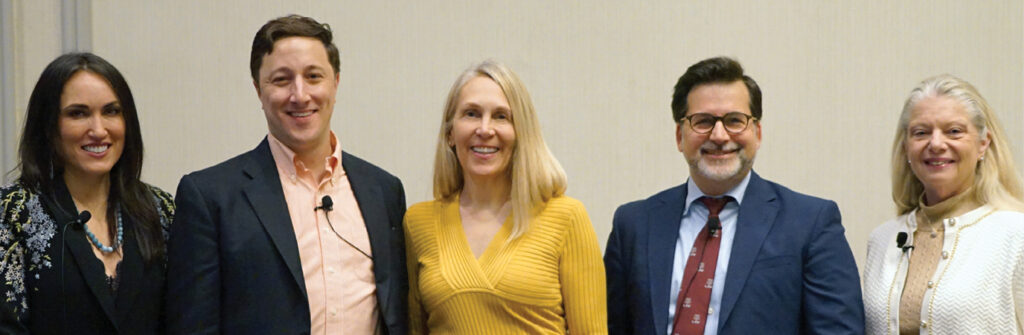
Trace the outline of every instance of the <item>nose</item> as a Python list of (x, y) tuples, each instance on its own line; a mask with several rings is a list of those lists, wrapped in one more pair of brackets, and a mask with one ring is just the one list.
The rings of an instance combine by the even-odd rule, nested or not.
[(929, 151), (934, 152), (940, 152), (946, 149), (946, 142), (944, 137), (941, 131), (933, 131), (928, 141), (928, 147)]
[(484, 116), (480, 121), (475, 131), (476, 135), (483, 137), (489, 137), (494, 135), (495, 133), (490, 116)]
[(727, 142), (731, 139), (729, 133), (725, 128), (724, 124), (722, 120), (717, 120), (710, 133), (709, 134), (709, 139), (716, 143), (723, 143)]
[(308, 93), (309, 87), (302, 78), (298, 78), (292, 82), (293, 84), (291, 89), (291, 93), (289, 97), (289, 102), (296, 103), (303, 103), (307, 101), (309, 97)]
[(102, 113), (93, 113), (93, 116), (89, 118), (88, 131), (88, 135), (94, 138), (100, 139), (105, 138), (108, 134), (107, 128)]

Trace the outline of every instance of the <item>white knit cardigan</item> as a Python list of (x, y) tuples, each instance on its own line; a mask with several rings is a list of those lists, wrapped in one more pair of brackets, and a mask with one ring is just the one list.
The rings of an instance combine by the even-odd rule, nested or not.
[[(998, 211), (989, 206), (984, 206), (957, 217), (943, 219), (945, 231), (940, 260), (930, 282), (931, 286), (925, 293), (920, 316), (920, 334), (1024, 334), (1024, 212)], [(896, 237), (900, 231), (908, 234), (907, 245), (912, 245), (916, 221), (916, 210), (887, 222), (873, 231), (868, 244), (863, 286), (867, 334), (899, 334), (899, 307), (907, 272), (909, 256), (913, 253), (912, 249), (905, 252), (897, 247)]]

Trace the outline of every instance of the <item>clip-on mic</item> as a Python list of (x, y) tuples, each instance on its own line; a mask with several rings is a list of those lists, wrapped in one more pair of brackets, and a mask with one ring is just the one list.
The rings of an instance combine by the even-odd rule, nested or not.
[(321, 210), (321, 209), (325, 211), (325, 215), (328, 225), (337, 237), (363, 255), (371, 260), (374, 259), (368, 253), (356, 246), (338, 233), (333, 226), (333, 224), (330, 220), (329, 212), (333, 210), (333, 199), (328, 195), (324, 195), (321, 200), (322, 205), (314, 207), (314, 211)]
[(721, 226), (720, 221), (718, 217), (709, 217), (708, 219), (709, 231), (710, 236), (714, 236), (717, 231), (721, 229)]
[(906, 245), (907, 240), (909, 235), (905, 232), (899, 232), (897, 235), (896, 241), (897, 243), (897, 247), (901, 249), (905, 253), (909, 250), (914, 248), (914, 246), (912, 245)]
[(324, 212), (329, 212), (333, 210), (333, 201), (331, 197), (327, 195), (326, 195), (322, 197), (322, 205), (320, 206), (315, 206), (314, 211), (320, 210), (322, 209), (326, 211)]

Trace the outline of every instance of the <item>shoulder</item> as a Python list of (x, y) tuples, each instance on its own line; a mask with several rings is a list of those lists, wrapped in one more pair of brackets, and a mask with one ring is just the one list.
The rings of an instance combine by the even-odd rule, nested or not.
[(0, 243), (5, 245), (10, 243), (14, 233), (22, 230), (21, 225), (30, 222), (29, 217), (25, 212), (28, 206), (28, 201), (31, 195), (29, 191), (17, 183), (13, 183), (3, 186), (0, 190), (0, 210), (3, 210), (0, 214)]
[[(834, 201), (798, 192), (780, 184), (764, 179), (760, 179), (766, 186), (774, 192), (784, 205), (806, 208), (831, 207), (837, 207)], [(748, 187), (748, 192), (758, 192), (758, 188)], [(753, 186), (754, 180), (751, 181)]]
[(906, 222), (907, 218), (910, 214), (904, 214), (889, 220), (873, 229), (869, 236), (868, 245), (869, 253), (875, 246), (885, 246), (889, 244), (889, 242), (895, 241), (895, 237), (900, 231), (904, 230), (904, 222)]
[(420, 221), (426, 218), (433, 218), (439, 216), (440, 212), (440, 206), (442, 202), (437, 200), (431, 200), (417, 203), (408, 208), (405, 215), (407, 221)]
[(436, 235), (437, 223), (441, 216), (442, 206), (443, 202), (434, 200), (435, 201), (426, 201), (414, 204), (406, 211), (403, 222), (403, 226), (406, 232), (408, 245), (416, 245), (421, 242), (429, 239)]
[(269, 150), (266, 150), (266, 155), (263, 156), (259, 146), (256, 149), (240, 154), (215, 165), (192, 172), (183, 177), (183, 179), (193, 179), (200, 183), (222, 180), (226, 176), (239, 174), (243, 167), (262, 159), (273, 160), (273, 157), (269, 154)]
[(585, 206), (578, 200), (574, 198), (567, 196), (563, 195), (549, 199), (546, 205), (546, 209), (550, 209), (562, 211), (578, 212), (582, 211), (585, 212)]
[(150, 192), (157, 207), (158, 213), (161, 217), (161, 221), (167, 220), (168, 221), (173, 218), (175, 207), (173, 196), (169, 193), (156, 186), (149, 184), (144, 184)]
[(410, 231), (422, 230), (433, 226), (435, 221), (440, 220), (445, 202), (437, 200), (431, 200), (417, 203), (408, 208), (405, 213), (403, 225)]
[(613, 226), (636, 221), (649, 213), (654, 209), (663, 206), (670, 206), (674, 204), (678, 205), (681, 211), (684, 202), (683, 198), (686, 184), (682, 184), (659, 192), (645, 199), (629, 202), (622, 205), (617, 208), (614, 214), (613, 221)]
[[(0, 225), (5, 229), (13, 229), (19, 232), (32, 233), (44, 227), (54, 226), (55, 224), (53, 219), (44, 207), (38, 195), (18, 183), (14, 183), (3, 186), (0, 190), (0, 216)], [(47, 232), (50, 229), (42, 229)]]
[(381, 179), (383, 181), (401, 184), (400, 179), (383, 169), (357, 156), (342, 150), (342, 164), (346, 172), (350, 174), (354, 173), (360, 175), (366, 175)]
[(589, 218), (586, 212), (586, 208), (579, 200), (564, 195), (549, 199), (545, 204), (538, 217), (548, 222), (556, 222), (570, 226), (582, 223), (590, 224)]
[(1007, 225), (1008, 229), (1019, 230), (1024, 230), (1024, 212), (1005, 210), (996, 210), (985, 219), (986, 222), (994, 222)]
[(996, 236), (1001, 236), (1015, 240), (1024, 243), (1024, 213), (1016, 211), (1006, 210), (997, 210), (982, 218), (979, 223), (985, 226), (984, 230)]
[(146, 183), (144, 184), (148, 189), (155, 199), (162, 201), (169, 201), (173, 202), (173, 197), (170, 193), (165, 191), (157, 186)]
[(23, 204), (24, 200), (29, 197), (30, 192), (20, 184), (15, 182), (0, 187), (0, 208), (4, 208), (5, 210), (9, 210), (10, 206), (14, 205)]

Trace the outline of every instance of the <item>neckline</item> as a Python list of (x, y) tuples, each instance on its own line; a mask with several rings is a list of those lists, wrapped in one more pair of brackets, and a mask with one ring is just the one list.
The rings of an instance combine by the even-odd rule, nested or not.
[(454, 219), (449, 226), (450, 229), (454, 229), (455, 236), (459, 237), (461, 248), (469, 258), (480, 266), (482, 270), (486, 270), (496, 256), (508, 240), (511, 233), (512, 220), (513, 214), (509, 214), (502, 223), (501, 226), (488, 243), (483, 253), (478, 258), (473, 252), (464, 228), (463, 228), (459, 202), (461, 196), (457, 195), (447, 205), (448, 216)]
[(944, 200), (931, 206), (925, 205), (925, 198), (924, 193), (921, 194), (919, 204), (918, 227), (925, 226), (933, 231), (939, 231), (944, 229), (943, 223), (946, 219), (966, 216), (969, 213), (983, 206), (974, 199), (975, 188), (972, 186), (965, 191)]

